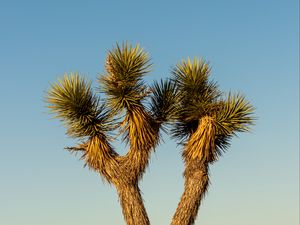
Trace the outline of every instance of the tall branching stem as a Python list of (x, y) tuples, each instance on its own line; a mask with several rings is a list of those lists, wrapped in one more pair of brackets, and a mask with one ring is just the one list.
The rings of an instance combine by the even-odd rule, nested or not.
[(195, 222), (202, 199), (203, 199), (208, 188), (209, 182), (208, 166), (205, 162), (195, 159), (190, 162), (186, 164), (185, 173), (184, 191), (172, 220), (171, 225), (191, 225)]
[[(57, 82), (53, 84), (47, 94), (46, 101), (51, 112), (64, 123), (67, 129), (67, 134), (72, 137), (79, 138), (83, 141), (79, 146), (66, 148), (71, 151), (82, 152), (82, 158), (88, 167), (101, 175), (106, 181), (115, 186), (117, 190), (125, 221), (129, 225), (150, 225), (138, 184), (144, 173), (149, 163), (149, 158), (159, 141), (161, 124), (167, 121), (173, 110), (173, 86), (164, 82), (155, 85), (152, 89), (143, 82), (143, 76), (150, 71), (151, 64), (147, 53), (137, 45), (134, 47), (126, 43), (108, 52), (107, 60), (105, 65), (106, 71), (99, 79), (101, 92), (106, 95), (106, 100), (101, 102), (99, 97), (92, 91), (90, 82), (77, 74), (67, 74)], [(121, 157), (113, 148), (110, 142), (111, 138), (110, 134), (112, 130), (117, 130), (117, 134), (121, 134), (129, 147), (128, 153)], [(150, 111), (141, 103), (151, 94), (149, 106)]]
[(127, 225), (149, 225), (150, 223), (146, 210), (144, 206), (142, 196), (141, 198), (140, 190), (137, 184), (118, 184), (120, 185), (116, 186), (119, 197), (122, 210), (124, 217), (125, 220)]
[(242, 132), (249, 131), (249, 126), (253, 124), (254, 119), (252, 115), (254, 110), (253, 106), (240, 94), (233, 95), (230, 93), (226, 99), (218, 88), (217, 83), (209, 79), (211, 69), (207, 63), (202, 59), (198, 60), (195, 57), (194, 60), (184, 60), (173, 68), (172, 72), (173, 80), (178, 89), (180, 98), (178, 102), (177, 120), (172, 131), (173, 137), (178, 138), (184, 144), (183, 159), (185, 164), (184, 179), (184, 191), (172, 220), (171, 225), (194, 225), (200, 205), (208, 189), (209, 183), (209, 165), (216, 161), (225, 151), (229, 147), (231, 138), (236, 135), (236, 132)]
[(184, 178), (185, 179), (184, 186), (184, 191), (175, 213), (173, 217), (171, 225), (190, 225), (194, 224), (198, 211), (201, 202), (205, 195), (209, 185), (209, 170), (208, 155), (215, 146), (214, 142), (215, 134), (215, 126), (211, 117), (204, 117), (201, 121), (199, 126), (186, 145), (183, 153), (183, 157), (185, 165)]

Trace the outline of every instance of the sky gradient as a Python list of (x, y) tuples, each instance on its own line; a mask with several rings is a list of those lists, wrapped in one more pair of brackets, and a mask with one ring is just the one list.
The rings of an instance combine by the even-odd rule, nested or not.
[[(256, 108), (257, 121), (251, 132), (233, 139), (231, 149), (211, 167), (211, 185), (208, 193), (200, 208), (196, 225), (299, 225), (299, 2), (295, 0), (211, 1), (94, 1), (29, 1), (0, 0), (0, 71), (1, 81), (0, 96), (1, 100), (0, 133), (1, 142), (0, 173), (0, 225), (120, 225), (124, 223), (115, 188), (102, 182), (99, 175), (83, 167), (83, 162), (63, 149), (77, 142), (65, 136), (65, 129), (49, 115), (43, 100), (49, 85), (66, 72), (80, 72), (96, 83), (97, 78), (103, 71), (106, 52), (118, 42), (128, 41), (133, 44), (139, 43), (150, 55), (154, 70), (145, 78), (149, 82), (170, 76), (170, 67), (182, 59), (195, 56), (205, 58), (212, 66), (212, 77), (223, 91), (241, 91)], [(183, 189), (181, 149), (174, 141), (165, 136), (164, 141), (157, 149), (141, 183), (141, 189), (152, 225), (165, 225), (170, 223)], [(116, 144), (119, 153), (124, 154), (127, 150)]]

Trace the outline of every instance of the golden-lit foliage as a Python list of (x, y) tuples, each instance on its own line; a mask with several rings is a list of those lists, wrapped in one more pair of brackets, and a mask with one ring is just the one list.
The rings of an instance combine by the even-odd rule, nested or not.
[(201, 126), (201, 121), (206, 117), (211, 117), (213, 120), (215, 129), (214, 136), (216, 147), (213, 148), (217, 155), (220, 155), (229, 146), (229, 142), (232, 136), (239, 132), (248, 131), (254, 120), (253, 116), (254, 108), (242, 95), (238, 94), (234, 95), (230, 94), (224, 98), (216, 83), (209, 79), (211, 70), (208, 64), (203, 59), (197, 60), (196, 58), (192, 61), (189, 59), (178, 64), (175, 67), (172, 71), (173, 81), (177, 85), (179, 98), (178, 116), (177, 120), (172, 131), (173, 136), (179, 139), (181, 142), (186, 143), (199, 128)]
[(106, 169), (106, 163), (115, 164), (115, 167), (117, 167), (117, 163), (116, 159), (115, 159), (117, 155), (112, 149), (112, 148), (105, 138), (94, 136), (95, 137), (91, 137), (87, 143), (87, 146), (84, 153), (82, 157), (85, 161), (87, 166), (93, 170), (101, 172), (101, 174), (105, 177), (108, 182), (112, 182), (113, 176), (108, 169), (107, 171)]
[[(80, 152), (85, 163), (89, 168), (101, 174), (104, 179), (115, 186), (118, 192), (125, 220), (128, 225), (146, 225), (150, 224), (139, 190), (138, 183), (148, 165), (150, 156), (159, 142), (161, 129), (171, 128), (170, 132), (173, 137), (178, 138), (180, 143), (184, 143), (183, 156), (185, 167), (185, 189), (172, 221), (172, 225), (190, 225), (194, 224), (200, 204), (208, 188), (209, 182), (209, 165), (217, 160), (220, 155), (229, 147), (231, 138), (238, 132), (249, 131), (249, 126), (253, 124), (253, 106), (240, 94), (229, 94), (226, 98), (219, 89), (217, 83), (210, 79), (211, 67), (202, 59), (184, 60), (172, 68), (172, 79), (156, 82), (151, 86), (145, 83), (143, 78), (150, 71), (151, 65), (148, 54), (137, 45), (135, 46), (125, 43), (108, 51), (105, 66), (106, 72), (99, 77), (100, 93), (94, 93), (91, 87), (91, 83), (77, 73), (67, 74), (51, 86), (47, 93), (46, 100), (49, 110), (66, 125), (68, 135), (79, 139), (82, 143), (75, 147), (65, 148), (72, 152)], [(110, 142), (115, 138), (112, 134), (117, 135), (121, 134), (129, 147), (127, 154), (121, 156), (114, 150)], [(100, 101), (100, 94), (106, 95)]]
[[(76, 73), (67, 74), (51, 86), (47, 93), (46, 101), (51, 112), (64, 123), (67, 129), (67, 134), (72, 137), (79, 138), (82, 143), (75, 147), (65, 148), (72, 152), (80, 152), (85, 163), (89, 168), (101, 174), (104, 179), (115, 186), (118, 192), (125, 219), (128, 225), (149, 225), (149, 220), (138, 187), (138, 182), (141, 178), (149, 162), (150, 155), (158, 143), (160, 136), (160, 128), (174, 113), (175, 93), (172, 89), (175, 85), (156, 85), (152, 87), (144, 83), (143, 77), (150, 71), (151, 65), (148, 54), (137, 45), (133, 46), (126, 43), (121, 46), (117, 44), (115, 48), (108, 52), (105, 66), (106, 72), (99, 79), (101, 93), (106, 95), (100, 103), (100, 97), (92, 91), (90, 82)], [(123, 136), (123, 140), (129, 144), (128, 153), (123, 156), (118, 155), (112, 147), (110, 141), (114, 139), (113, 134), (119, 135), (120, 132)]]
[(172, 79), (178, 89), (178, 103), (179, 105), (177, 115), (178, 118), (172, 131), (172, 135), (177, 138), (182, 142), (184, 142), (189, 138), (192, 133), (196, 131), (198, 124), (200, 120), (203, 116), (210, 115), (215, 109), (219, 107), (217, 99), (221, 96), (221, 92), (218, 89), (217, 84), (209, 79), (211, 70), (208, 64), (202, 59), (193, 58), (195, 59), (192, 62), (190, 59), (184, 60), (180, 63), (176, 64), (172, 71)]
[(112, 129), (111, 123), (111, 119), (104, 105), (99, 103), (99, 98), (91, 91), (91, 82), (88, 82), (85, 78), (80, 77), (78, 73), (74, 74), (72, 73), (69, 75), (67, 74), (57, 82), (51, 85), (51, 88), (47, 91), (46, 101), (51, 112), (55, 114), (55, 117), (60, 119), (67, 128), (67, 134), (73, 137), (86, 137), (99, 135), (103, 135)]
[[(47, 93), (46, 100), (48, 107), (53, 114), (63, 122), (67, 129), (67, 134), (73, 137), (81, 138), (84, 142), (76, 147), (69, 147), (68, 150), (73, 151), (78, 151), (83, 153), (83, 159), (90, 168), (96, 171), (100, 171), (109, 182), (108, 170), (110, 170), (110, 174), (123, 174), (122, 170), (126, 170), (132, 176), (131, 180), (139, 179), (142, 175), (149, 159), (151, 150), (153, 150), (159, 141), (159, 130), (162, 124), (168, 121), (173, 111), (175, 99), (174, 85), (169, 82), (161, 86), (159, 85), (149, 86), (144, 83), (143, 78), (150, 70), (151, 65), (148, 54), (137, 45), (133, 46), (125, 42), (122, 46), (116, 45), (116, 47), (108, 52), (105, 67), (107, 73), (101, 76), (99, 80), (101, 88), (99, 89), (107, 96), (100, 101), (100, 97), (92, 91), (91, 83), (77, 73), (67, 74), (51, 86)], [(109, 142), (114, 138), (110, 136), (113, 130), (120, 132), (123, 136), (123, 140), (129, 144), (129, 152), (124, 156), (120, 156), (114, 151)], [(145, 107), (142, 100), (150, 94), (149, 103), (150, 107)], [(114, 170), (118, 172), (111, 172)]]
[(179, 63), (173, 68), (172, 73), (173, 77), (176, 81), (178, 85), (181, 89), (185, 89), (190, 88), (190, 89), (199, 87), (204, 85), (207, 84), (210, 73), (211, 70), (209, 66), (202, 58), (198, 60), (196, 57), (192, 61), (189, 57), (187, 60), (183, 60)]
[(172, 72), (173, 80), (178, 89), (179, 100), (178, 116), (172, 131), (173, 137), (177, 137), (184, 146), (182, 154), (185, 165), (184, 177), (185, 177), (184, 191), (172, 220), (172, 225), (193, 225), (197, 216), (199, 207), (208, 189), (209, 181), (208, 173), (210, 164), (216, 161), (221, 154), (229, 147), (231, 138), (238, 132), (249, 131), (249, 126), (253, 125), (253, 116), (254, 108), (242, 95), (238, 94), (234, 95), (230, 94), (224, 98), (222, 93), (218, 88), (217, 84), (209, 79), (210, 73), (210, 66), (201, 59), (197, 61), (196, 57), (193, 62), (189, 59), (176, 65)]
[(236, 132), (242, 132), (249, 131), (250, 127), (248, 126), (253, 125), (253, 120), (254, 120), (253, 116), (254, 108), (245, 98), (245, 97), (239, 94), (234, 95), (229, 92), (227, 99), (222, 102), (221, 106), (217, 112), (215, 116), (216, 120), (216, 124), (220, 134), (232, 135)]
[(197, 158), (201, 160), (204, 160), (208, 162), (211, 162), (216, 160), (217, 156), (216, 152), (214, 151), (215, 147), (216, 129), (215, 123), (214, 119), (208, 116), (204, 116), (201, 120), (197, 129), (191, 136), (188, 141), (185, 147), (185, 151), (183, 152), (183, 156), (186, 162), (187, 161), (192, 160)]
[(146, 97), (149, 93), (145, 84), (142, 78), (150, 71), (151, 65), (149, 61), (149, 57), (147, 53), (137, 45), (134, 47), (125, 42), (121, 47), (117, 44), (116, 48), (108, 52), (107, 58), (105, 66), (107, 73), (101, 76), (99, 80), (101, 86), (101, 90), (106, 94), (108, 104), (112, 110), (117, 111), (125, 109), (129, 109), (132, 107), (140, 105), (140, 101)]
[[(142, 108), (135, 108), (132, 112), (126, 115), (124, 121), (124, 126), (122, 130), (124, 134), (124, 140), (130, 144), (130, 148), (129, 151), (125, 157), (126, 161), (124, 165), (131, 164), (133, 165), (129, 167), (132, 169), (127, 173), (134, 174), (133, 177), (137, 177), (141, 178), (145, 169), (149, 163), (149, 159), (151, 151), (155, 148), (159, 140), (159, 128), (158, 124), (154, 122), (147, 112)], [(139, 161), (139, 163), (132, 164), (134, 161)]]

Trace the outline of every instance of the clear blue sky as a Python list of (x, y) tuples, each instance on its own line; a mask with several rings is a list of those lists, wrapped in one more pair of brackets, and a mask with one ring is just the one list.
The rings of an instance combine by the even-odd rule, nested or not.
[[(147, 78), (148, 82), (169, 76), (170, 67), (183, 58), (201, 56), (211, 62), (213, 77), (224, 91), (235, 90), (242, 91), (257, 109), (258, 122), (251, 134), (243, 134), (233, 140), (231, 148), (211, 169), (211, 187), (198, 216), (197, 225), (299, 225), (299, 219), (299, 4), (297, 0), (205, 1), (76, 1), (29, 1), (0, 0), (0, 73), (1, 79), (0, 98), (1, 150), (0, 163), (0, 225), (120, 225), (124, 224), (116, 193), (113, 187), (103, 183), (98, 175), (83, 167), (83, 162), (62, 149), (76, 142), (66, 137), (64, 128), (48, 114), (43, 101), (44, 94), (50, 83), (66, 72), (79, 71), (94, 81), (103, 70), (105, 54), (116, 42), (128, 41), (134, 44), (138, 42), (150, 53), (154, 68)], [(180, 150), (174, 141), (165, 137), (165, 141), (157, 150), (141, 184), (144, 200), (153, 225), (168, 225), (176, 207), (183, 188), (182, 170), (183, 166), (180, 157)]]

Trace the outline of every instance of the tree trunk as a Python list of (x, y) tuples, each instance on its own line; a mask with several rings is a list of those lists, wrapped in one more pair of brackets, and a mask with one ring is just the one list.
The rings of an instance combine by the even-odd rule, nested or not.
[(184, 173), (185, 181), (184, 188), (184, 192), (179, 203), (175, 213), (173, 217), (171, 225), (193, 225), (197, 216), (197, 214), (201, 201), (205, 195), (208, 188), (209, 183), (208, 168), (208, 163), (195, 159), (189, 162), (186, 162), (186, 168)]
[(143, 108), (137, 107), (125, 116), (124, 122), (125, 126), (123, 131), (130, 144), (130, 148), (128, 152), (125, 156), (119, 156), (117, 152), (116, 153), (105, 137), (95, 137), (90, 139), (88, 143), (83, 156), (88, 166), (93, 169), (99, 172), (108, 182), (116, 187), (122, 209), (123, 215), (127, 225), (149, 225), (150, 223), (143, 202), (138, 185), (138, 182), (141, 178), (149, 162), (150, 155), (158, 141), (159, 135), (159, 124), (154, 123), (151, 118)]
[(119, 198), (122, 209), (123, 214), (127, 225), (150, 225), (149, 219), (146, 212), (140, 192), (140, 190), (137, 184), (118, 184), (120, 185), (116, 185), (117, 191), (119, 195)]

